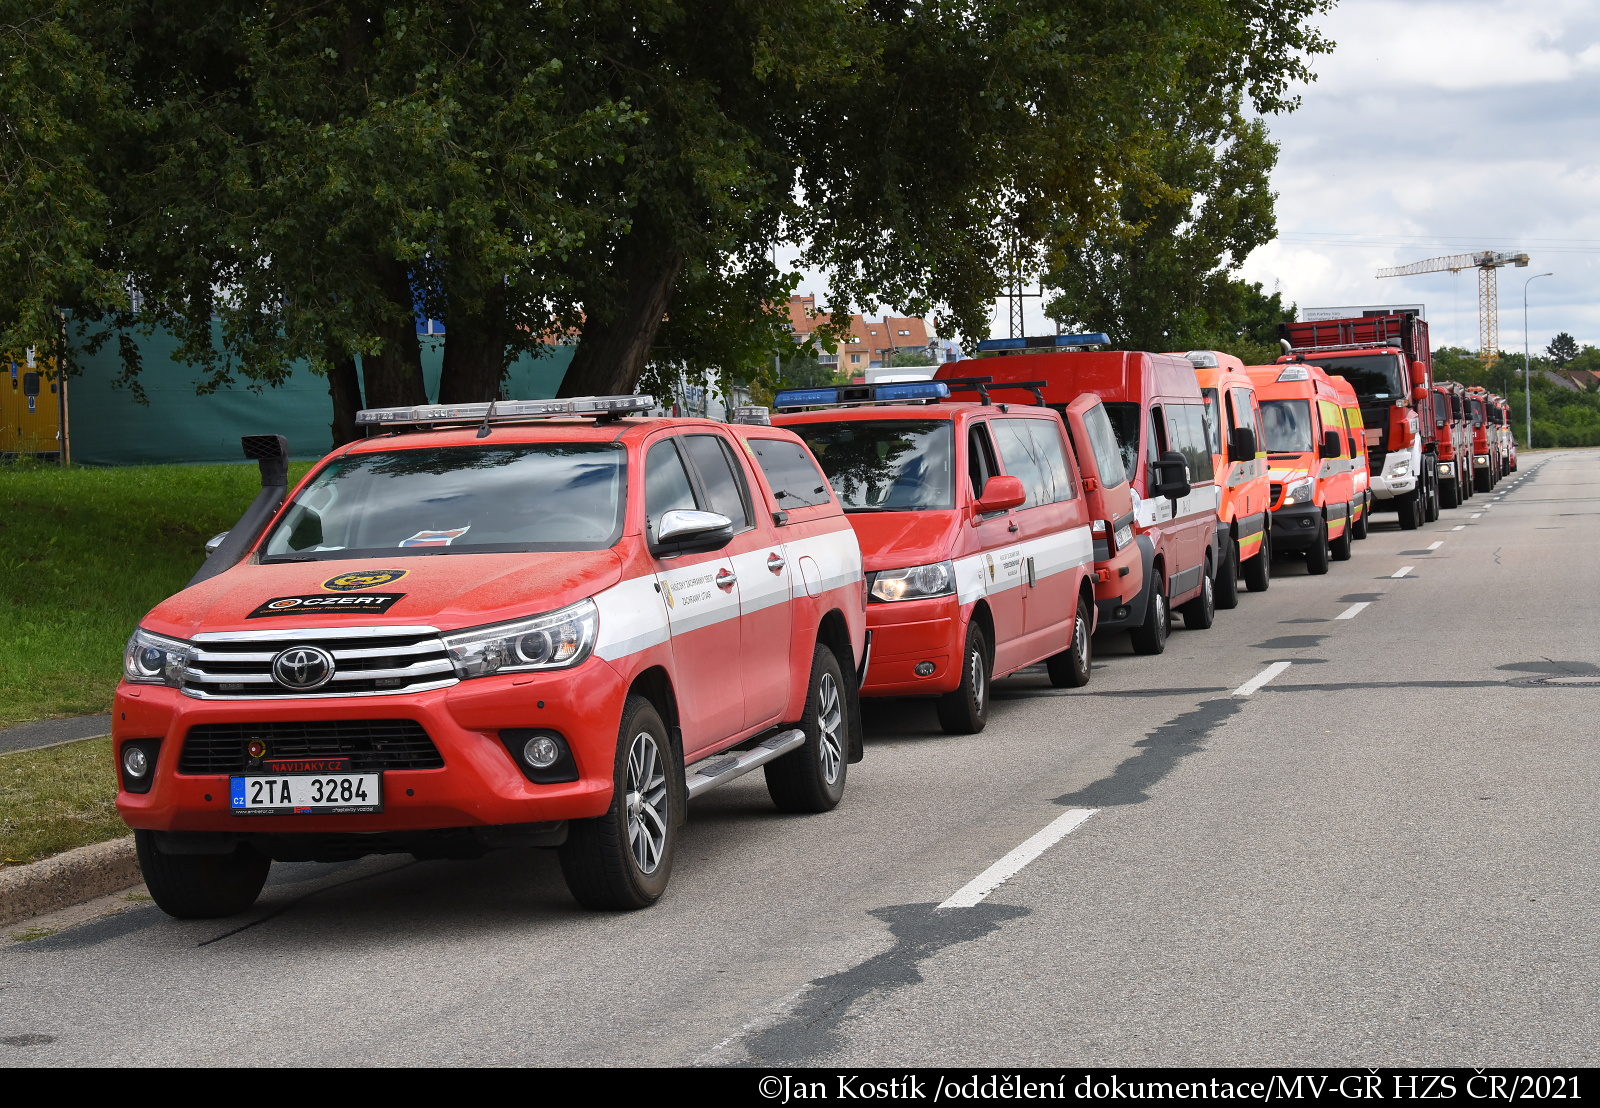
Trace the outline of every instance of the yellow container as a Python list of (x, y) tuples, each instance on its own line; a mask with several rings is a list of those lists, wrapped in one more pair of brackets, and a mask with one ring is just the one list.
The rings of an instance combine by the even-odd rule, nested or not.
[(0, 454), (24, 454), (57, 453), (61, 451), (62, 384), (56, 374), (53, 360), (36, 356), (30, 351), (22, 356), (5, 356), (0, 384)]

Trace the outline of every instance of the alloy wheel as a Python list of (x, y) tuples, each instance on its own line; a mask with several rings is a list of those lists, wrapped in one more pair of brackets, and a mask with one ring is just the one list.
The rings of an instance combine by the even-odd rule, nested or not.
[(634, 739), (628, 759), (626, 803), (627, 807), (629, 844), (640, 873), (652, 874), (661, 863), (667, 840), (667, 784), (658, 742), (647, 732), (641, 732)]
[(842, 698), (836, 681), (831, 673), (824, 673), (818, 687), (817, 723), (818, 731), (818, 747), (824, 779), (830, 785), (837, 781), (843, 761), (842, 725), (843, 721)]

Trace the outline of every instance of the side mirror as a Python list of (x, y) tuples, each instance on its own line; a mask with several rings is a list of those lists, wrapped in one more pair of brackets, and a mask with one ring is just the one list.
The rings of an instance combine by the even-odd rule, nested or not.
[(1181, 453), (1169, 450), (1163, 453), (1154, 464), (1155, 478), (1151, 490), (1151, 496), (1176, 500), (1186, 496), (1190, 493), (1191, 487), (1188, 463)]
[(1229, 437), (1229, 462), (1247, 462), (1255, 459), (1257, 452), (1257, 447), (1253, 430), (1245, 427), (1241, 427), (1231, 430)]
[(227, 537), (228, 532), (224, 531), (214, 536), (206, 542), (204, 547), (207, 557), (213, 554)]
[(989, 478), (984, 487), (982, 494), (974, 506), (977, 513), (984, 514), (1005, 511), (1021, 506), (1026, 500), (1026, 491), (1020, 478), (1013, 476), (994, 476)]
[(730, 542), (733, 536), (733, 521), (727, 517), (717, 513), (678, 509), (665, 512), (657, 524), (653, 548), (658, 553), (684, 554), (716, 550)]
[(1426, 387), (1422, 385), (1413, 386), (1412, 399), (1419, 403), (1425, 401), (1428, 396), (1428, 391)]
[(1410, 378), (1413, 386), (1425, 387), (1428, 385), (1426, 364), (1420, 361), (1411, 361), (1410, 366)]
[(1329, 430), (1324, 434), (1319, 455), (1321, 459), (1336, 458), (1342, 453), (1340, 437), (1337, 431)]

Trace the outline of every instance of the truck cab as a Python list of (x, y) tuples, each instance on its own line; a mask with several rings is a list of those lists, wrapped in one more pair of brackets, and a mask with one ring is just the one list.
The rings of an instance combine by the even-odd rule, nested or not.
[(1471, 426), (1465, 386), (1449, 381), (1437, 381), (1433, 389), (1432, 410), (1437, 439), (1436, 456), (1441, 508), (1454, 509), (1473, 494), (1471, 461)]
[(287, 497), (287, 450), (279, 435), (244, 440), (263, 470), (263, 493), (183, 591), (155, 606), (129, 640), (113, 718), (119, 813), (134, 830), (141, 866), (157, 906), (184, 919), (234, 914), (255, 901), (273, 861), (338, 861), (378, 852), (467, 858), (504, 845), (555, 847), (574, 899), (592, 909), (644, 908), (664, 893), (688, 799), (761, 766), (774, 802), (785, 811), (827, 811), (842, 799), (848, 763), (861, 757), (855, 678), (866, 649), (860, 552), (849, 524), (802, 441), (783, 429), (648, 417), (654, 398), (626, 396), (369, 410), (357, 418), (375, 434), (328, 454)]
[(1278, 551), (1303, 551), (1310, 574), (1328, 573), (1330, 560), (1346, 560), (1351, 552), (1355, 464), (1338, 388), (1317, 365), (1306, 361), (1249, 368), (1256, 383), (1271, 470), (1272, 541)]
[(1500, 445), (1492, 394), (1480, 387), (1468, 388), (1468, 407), (1472, 432), (1471, 460), (1475, 491), (1490, 492), (1499, 481)]
[(1217, 509), (1220, 497), (1210, 445), (1214, 436), (1193, 365), (1183, 356), (1143, 352), (1086, 349), (1110, 343), (1107, 336), (1098, 334), (983, 341), (977, 358), (944, 364), (936, 373), (936, 380), (988, 377), (998, 384), (1034, 381), (1045, 404), (1061, 412), (1086, 393), (1099, 399), (1112, 425), (1132, 494), (1134, 542), (1140, 553), (1145, 586), (1141, 597), (1123, 615), (1101, 620), (1101, 630), (1128, 629), (1135, 652), (1153, 654), (1163, 652), (1175, 608), (1191, 629), (1209, 628), (1214, 620), (1216, 571), (1220, 561)]
[(1199, 350), (1184, 354), (1194, 367), (1209, 416), (1210, 445), (1219, 494), (1217, 547), (1219, 551), (1216, 591), (1218, 608), (1231, 608), (1237, 605), (1237, 583), (1241, 575), (1251, 591), (1264, 591), (1270, 584), (1271, 542), (1267, 525), (1271, 509), (1267, 455), (1261, 441), (1260, 414), (1253, 381), (1240, 359), (1224, 352)]
[(1088, 492), (1059, 418), (1049, 409), (1028, 404), (952, 401), (950, 386), (938, 381), (782, 391), (774, 398), (774, 424), (801, 437), (816, 456), (859, 541), (867, 580), (867, 625), (872, 636), (871, 659), (863, 678), (862, 695), (870, 697), (935, 696), (940, 726), (952, 733), (977, 733), (986, 725), (991, 681), (1043, 661), (1054, 686), (1077, 687), (1090, 680), (1095, 612), (1095, 535)]

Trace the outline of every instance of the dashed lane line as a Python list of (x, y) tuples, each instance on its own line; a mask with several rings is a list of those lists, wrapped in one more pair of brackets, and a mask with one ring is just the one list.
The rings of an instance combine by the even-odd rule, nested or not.
[(1403, 566), (1396, 572), (1392, 574), (1392, 578), (1397, 579), (1406, 577), (1410, 572), (1414, 570), (1415, 566)]
[(1237, 697), (1247, 697), (1251, 695), (1290, 667), (1291, 663), (1286, 660), (1273, 663), (1235, 690), (1231, 695)]
[(1347, 620), (1352, 619), (1363, 610), (1370, 605), (1370, 602), (1363, 602), (1355, 603), (1335, 617), (1336, 620)]
[(1479, 512), (1481, 513), (1476, 513), (1472, 514), (1469, 518), (1475, 519), (1480, 518), (1483, 513)]
[(1438, 549), (1443, 545), (1443, 540), (1439, 540), (1434, 542), (1427, 547), (1430, 552)]
[(1457, 525), (1450, 529), (1453, 531), (1459, 531), (1464, 529), (1466, 525)]
[(1065, 812), (992, 865), (938, 906), (939, 910), (974, 907), (982, 901), (996, 888), (1011, 878), (1099, 810), (1092, 808), (1076, 808)]

